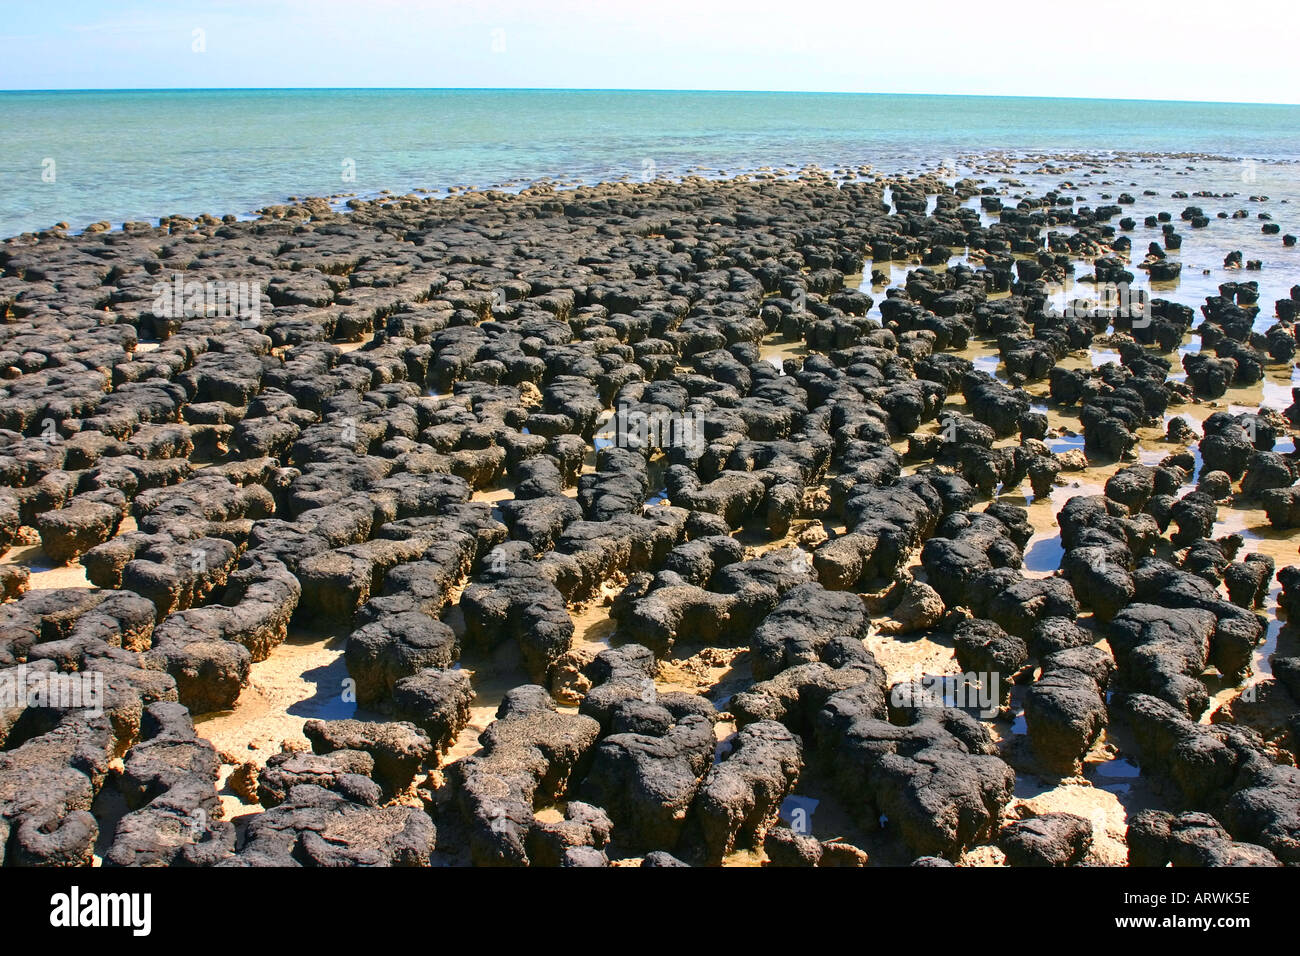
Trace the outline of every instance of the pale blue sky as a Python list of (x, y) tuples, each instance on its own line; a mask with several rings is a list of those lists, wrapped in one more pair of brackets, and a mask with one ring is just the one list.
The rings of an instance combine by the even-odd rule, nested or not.
[(1173, 4), (1104, 0), (1069, 5), (1046, 0), (931, 0), (883, 5), (869, 0), (641, 0), (170, 0), (6, 0), (0, 8), (0, 89), (234, 87), (513, 87), (661, 89), (738, 89), (1074, 96), (1266, 102), (1300, 101), (1300, 59), (1291, 55), (1298, 15), (1291, 0), (1258, 0), (1226, 8), (1219, 0), (1182, 0)]

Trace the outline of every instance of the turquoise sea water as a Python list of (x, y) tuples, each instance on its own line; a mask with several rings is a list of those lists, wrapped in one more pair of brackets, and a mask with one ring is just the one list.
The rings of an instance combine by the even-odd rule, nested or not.
[(774, 166), (871, 164), (887, 172), (989, 150), (1058, 152), (1087, 151), (1193, 152), (1270, 161), (1300, 161), (1300, 106), (1018, 98), (784, 93), (425, 90), (230, 90), (226, 91), (0, 92), (0, 237), (47, 227), (61, 220), (78, 229), (94, 221), (155, 220), (164, 214), (244, 214), (290, 196), (441, 190), (453, 185), (496, 186), (547, 178), (586, 181), (678, 175), (697, 167), (713, 174)]

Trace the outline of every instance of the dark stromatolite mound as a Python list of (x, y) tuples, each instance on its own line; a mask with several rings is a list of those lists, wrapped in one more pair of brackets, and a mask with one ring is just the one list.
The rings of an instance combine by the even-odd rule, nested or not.
[(1005, 852), (1008, 866), (1055, 867), (1078, 865), (1086, 855), (1092, 843), (1092, 824), (1086, 819), (1070, 813), (1050, 813), (1013, 823), (1003, 828), (999, 836), (999, 845)]
[(847, 592), (828, 591), (815, 584), (804, 584), (789, 591), (755, 631), (752, 642), (753, 672), (756, 679), (763, 680), (789, 667), (824, 660), (828, 643), (842, 639), (863, 639), (870, 622), (865, 607), (857, 595)]
[(968, 846), (996, 837), (1002, 810), (1014, 787), (1014, 771), (997, 757), (991, 737), (977, 721), (952, 708), (920, 709), (913, 724), (901, 727), (878, 718), (877, 696), (862, 685), (833, 695), (817, 716), (815, 736), (820, 753), (832, 766), (838, 788), (864, 816), (873, 819), (883, 813), (914, 852), (953, 858)]
[(679, 721), (671, 721), (660, 733), (630, 732), (612, 734), (600, 743), (590, 774), (579, 792), (586, 798), (608, 809), (615, 823), (617, 840), (629, 850), (677, 845), (687, 816), (707, 767), (711, 764), (715, 741), (710, 720), (697, 714), (688, 714)]
[(729, 752), (703, 777), (689, 812), (684, 840), (688, 847), (697, 846), (702, 861), (717, 865), (740, 844), (755, 847), (763, 845), (765, 835), (776, 819), (782, 802), (798, 781), (803, 762), (801, 739), (781, 724), (768, 720), (745, 725), (733, 739)]
[[(460, 811), (470, 830), (469, 845), (472, 861), (480, 865), (526, 865), (529, 860), (526, 841), (535, 822), (533, 808), (563, 799), (575, 778), (580, 777), (590, 762), (590, 753), (600, 732), (600, 724), (588, 716), (558, 713), (544, 688), (517, 688), (502, 702), (497, 718), (480, 737), (482, 752), (451, 765)], [(608, 804), (596, 803), (609, 812)]]
[(221, 761), (211, 743), (196, 734), (187, 710), (178, 703), (157, 702), (149, 707), (143, 734), (147, 737), (127, 752), (117, 785), (131, 810), (117, 824), (112, 844), (105, 856), (105, 865), (124, 866), (159, 865), (210, 865), (232, 854), (235, 843), (235, 828), (224, 818), (216, 787)]
[(373, 756), (363, 751), (338, 750), (322, 755), (298, 752), (283, 752), (271, 756), (257, 776), (257, 801), (265, 808), (272, 808), (284, 802), (293, 788), (301, 784), (308, 784), (340, 793), (357, 803), (377, 805), (382, 797), (382, 790), (372, 778), (375, 764)]
[(428, 866), (436, 844), (435, 825), (421, 809), (396, 804), (378, 807), (355, 801), (340, 793), (305, 783), (293, 786), (286, 801), (251, 820), (240, 851), (220, 862), (224, 866)]
[(813, 564), (806, 553), (793, 547), (769, 552), (756, 560), (730, 563), (713, 572), (706, 587), (689, 583), (673, 571), (664, 570), (652, 577), (648, 574), (634, 578), (614, 606), (613, 616), (628, 638), (664, 654), (683, 636), (698, 640), (706, 635), (721, 644), (745, 644), (755, 626), (775, 607), (784, 593), (810, 580)]
[(424, 763), (437, 752), (426, 732), (409, 722), (373, 723), (354, 720), (308, 720), (304, 726), (304, 734), (311, 743), (315, 753), (327, 755), (336, 751), (358, 751), (369, 754), (374, 761), (373, 778), (390, 794), (401, 791), (410, 785)]
[(1300, 813), (1296, 812), (1300, 795), (1300, 778), (1294, 766), (1275, 764), (1255, 731), (1225, 724), (1198, 725), (1166, 703), (1140, 693), (1122, 701), (1125, 717), (1137, 736), (1143, 771), (1160, 781), (1181, 808), (1213, 812), (1235, 839), (1264, 847), (1284, 863), (1293, 863), (1300, 858)]
[(1144, 810), (1135, 815), (1130, 822), (1126, 837), (1129, 848), (1129, 866), (1281, 866), (1276, 857), (1262, 846), (1234, 841), (1214, 817), (1206, 813), (1188, 812), (1176, 814), (1155, 810)]
[(1041, 658), (1041, 676), (1030, 688), (1025, 700), (1024, 711), (1029, 738), (1036, 755), (1045, 766), (1063, 775), (1073, 774), (1109, 722), (1105, 694), (1115, 663), (1105, 649), (1089, 646), (1079, 646), (1053, 652)]

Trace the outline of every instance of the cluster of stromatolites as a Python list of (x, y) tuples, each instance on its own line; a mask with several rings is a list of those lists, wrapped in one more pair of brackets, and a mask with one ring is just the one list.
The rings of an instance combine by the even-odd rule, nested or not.
[[(969, 202), (982, 187), (930, 178), (844, 182), (811, 173), (798, 180), (661, 183), (356, 203), (348, 215), (312, 200), (246, 222), (178, 219), (73, 237), (48, 232), (0, 247), (0, 550), (36, 544), (52, 563), (79, 562), (91, 587), (34, 588), (29, 567), (0, 565), (0, 678), (56, 688), (56, 675), (102, 675), (102, 711), (21, 693), (0, 706), (0, 854), (7, 865), (144, 865), (713, 864), (754, 849), (774, 865), (863, 865), (869, 848), (811, 834), (781, 809), (813, 776), (864, 832), (879, 832), (928, 866), (995, 844), (1010, 864), (1067, 865), (1087, 859), (1093, 825), (1080, 815), (1010, 816), (1017, 768), (1062, 779), (1117, 728), (1161, 803), (1129, 820), (1130, 863), (1300, 863), (1299, 718), (1269, 733), (1226, 709), (1207, 722), (1209, 668), (1229, 688), (1249, 678), (1275, 562), (1211, 531), (1229, 500), (1257, 500), (1277, 527), (1300, 526), (1296, 456), (1272, 450), (1297, 424), (1298, 413), (1212, 414), (1199, 441), (1175, 418), (1165, 460), (1131, 464), (1138, 429), (1162, 424), (1167, 407), (1215, 398), (1295, 356), (1298, 288), (1266, 334), (1253, 333), (1258, 285), (1230, 282), (1201, 311), (1157, 298), (1143, 324), (1115, 312), (1053, 309), (1047, 291), (1081, 260), (1095, 261), (1095, 282), (1124, 281), (1129, 240), (1110, 223), (1122, 207), (1061, 205), (1054, 194), (1005, 205), (985, 187), (989, 225)], [(341, 628), (358, 719), (307, 721), (309, 749), (291, 747), (237, 776), (253, 814), (225, 821), (217, 787), (224, 760), (192, 718), (230, 708), (294, 627)], [(1052, 414), (1078, 415), (1089, 460), (1121, 462), (1101, 493), (1073, 496), (1060, 513), (1060, 573), (1026, 575), (1027, 512), (991, 496), (1050, 493), (1078, 463), (1045, 443), (1050, 421), (1023, 386), (1047, 381)], [(882, 632), (945, 642), (962, 671), (994, 677), (996, 718), (896, 681), (868, 646), (874, 620)], [(478, 694), (461, 656), (513, 644), (521, 674), (471, 752), (448, 760)], [(659, 669), (681, 647), (738, 649), (749, 679), (726, 696), (665, 689)], [(597, 654), (575, 646), (574, 607), (612, 593), (613, 641)], [(864, 263), (921, 259), (881, 302), (845, 283)], [(1300, 711), (1300, 659), (1277, 656), (1259, 692)], [(1122, 360), (1090, 371), (1061, 361), (1109, 332)], [(1006, 373), (997, 379), (958, 352), (991, 339)], [(1027, 746), (1009, 751), (1012, 688), (1023, 698)], [(1300, 615), (1300, 568), (1283, 567), (1283, 606)], [(1154, 243), (1152, 278), (1172, 280), (1177, 265)], [(1174, 351), (1189, 333), (1201, 338), (1178, 381)]]

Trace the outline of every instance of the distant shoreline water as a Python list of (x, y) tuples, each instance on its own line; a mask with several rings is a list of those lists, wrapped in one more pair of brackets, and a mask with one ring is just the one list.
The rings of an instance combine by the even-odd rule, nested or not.
[(884, 173), (905, 171), (952, 158), (989, 153), (1210, 155), (1282, 163), (1300, 162), (1300, 106), (1149, 101), (877, 94), (552, 90), (233, 90), (0, 92), (0, 123), (6, 131), (6, 148), (0, 158), (0, 238), (47, 228), (62, 221), (77, 231), (94, 222), (155, 221), (166, 215), (251, 215), (258, 208), (305, 196), (404, 194), (417, 190), (443, 195), (452, 185), (514, 189), (542, 179), (570, 185), (624, 179), (677, 178), (692, 172), (720, 176), (767, 167), (871, 165)]

